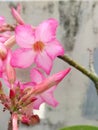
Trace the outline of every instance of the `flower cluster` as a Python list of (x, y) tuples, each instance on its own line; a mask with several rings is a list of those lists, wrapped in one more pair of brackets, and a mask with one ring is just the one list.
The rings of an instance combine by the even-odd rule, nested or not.
[[(69, 73), (70, 69), (71, 68), (68, 68), (51, 76), (48, 75), (50, 74), (53, 64), (53, 62), (57, 56), (62, 55), (64, 55), (64, 49), (56, 37), (56, 30), (58, 26), (58, 24), (57, 20), (53, 19), (53, 18), (46, 20), (40, 24), (36, 27), (31, 26), (33, 25), (26, 24), (20, 15), (20, 5), (18, 5), (17, 9), (11, 8), (12, 14), (15, 20), (16, 20), (16, 24), (12, 25), (7, 24), (5, 18), (1, 16), (0, 19), (0, 78), (2, 78), (9, 89), (9, 94), (7, 97), (3, 90), (2, 84), (0, 84), (0, 99), (2, 104), (4, 105), (5, 109), (9, 110), (12, 115), (12, 119), (14, 123), (17, 120), (22, 122), (23, 123), (28, 125), (32, 125), (40, 121), (38, 115), (34, 115), (33, 112), (34, 109), (39, 109), (42, 103), (46, 103), (54, 107), (56, 107), (58, 104), (53, 95), (53, 93), (56, 88), (56, 87), (61, 80)], [(29, 71), (31, 80), (30, 82), (26, 82), (24, 83), (18, 80), (16, 76), (16, 68), (21, 68), (21, 69), (30, 67), (33, 63), (35, 66)], [(18, 44), (18, 48), (15, 50), (11, 49), (14, 44)], [(17, 126), (12, 126), (16, 129)]]

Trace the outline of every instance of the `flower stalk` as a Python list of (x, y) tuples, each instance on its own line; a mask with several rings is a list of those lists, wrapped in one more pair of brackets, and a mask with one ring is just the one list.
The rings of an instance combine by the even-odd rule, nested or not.
[(92, 80), (95, 86), (97, 92), (98, 94), (98, 75), (94, 72), (92, 72), (86, 69), (86, 68), (79, 64), (68, 56), (66, 55), (62, 56), (58, 56), (58, 58), (62, 59), (62, 60), (75, 68), (81, 72), (85, 75), (90, 79)]
[(13, 113), (12, 116), (12, 130), (18, 130), (18, 117), (16, 113)]

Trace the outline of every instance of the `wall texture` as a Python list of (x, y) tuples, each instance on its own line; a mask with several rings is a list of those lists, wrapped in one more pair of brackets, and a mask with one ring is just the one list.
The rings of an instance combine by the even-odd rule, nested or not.
[[(29, 23), (34, 25), (35, 26), (37, 25), (44, 20), (53, 17), (51, 18), (56, 18), (59, 22), (59, 26), (57, 34), (58, 39), (60, 40), (63, 45), (65, 49), (65, 53), (87, 68), (88, 68), (89, 64), (89, 55), (88, 48), (93, 49), (98, 47), (98, 2), (96, 1), (81, 1), (83, 0), (77, 1), (70, 0), (68, 1), (25, 1), (20, 2), (23, 8), (22, 9), (22, 16), (26, 23)], [(93, 85), (89, 79), (78, 71), (75, 69), (73, 67), (71, 73), (66, 77), (58, 87), (55, 93), (55, 98), (59, 101), (59, 105), (57, 108), (53, 108), (49, 106), (42, 106), (40, 113), (42, 120), (40, 124), (36, 126), (28, 128), (24, 126), (20, 126), (20, 130), (27, 130), (25, 129), (32, 130), (39, 130), (37, 129), (44, 130), (42, 129), (49, 130), (57, 130), (62, 127), (64, 126), (80, 124), (87, 124), (98, 125), (98, 121), (97, 123), (98, 117), (98, 97), (96, 93), (96, 91)], [(18, 2), (13, 2), (9, 1), (11, 2), (0, 2), (0, 15), (3, 15), (8, 19), (6, 20), (10, 23), (14, 22), (10, 13), (10, 6), (16, 6)], [(54, 63), (54, 67), (52, 71), (52, 73), (58, 72), (58, 71), (68, 67), (69, 65), (65, 63), (59, 59), (56, 59)], [(7, 128), (6, 127), (7, 121), (9, 117), (8, 113), (3, 113), (1, 109), (0, 110), (0, 129), (6, 130)], [(23, 80), (27, 79), (28, 81), (28, 76), (27, 71), (21, 71), (17, 70), (17, 74), (20, 79)], [(98, 57), (98, 49), (96, 49), (94, 54), (95, 66), (97, 73), (98, 71), (97, 65)], [(24, 78), (23, 76), (24, 73)]]

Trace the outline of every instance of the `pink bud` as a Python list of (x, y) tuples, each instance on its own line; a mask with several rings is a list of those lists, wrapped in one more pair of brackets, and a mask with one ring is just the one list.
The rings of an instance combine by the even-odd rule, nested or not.
[(10, 99), (13, 99), (15, 97), (15, 93), (13, 89), (10, 89), (10, 96), (9, 94)]
[(39, 123), (40, 121), (40, 119), (38, 115), (33, 115), (31, 116), (30, 125), (34, 125)]
[(6, 64), (6, 72), (8, 80), (10, 84), (14, 84), (15, 80), (16, 80), (16, 76), (15, 69), (10, 65), (11, 53), (9, 50), (7, 57)]
[(34, 97), (29, 100), (32, 102), (33, 102), (38, 99), (35, 97)]
[(12, 14), (16, 21), (20, 24), (24, 24), (24, 22), (19, 13), (13, 8), (11, 10)]
[(24, 124), (29, 125), (30, 120), (29, 119), (27, 116), (23, 115), (21, 119), (21, 122)]
[(22, 4), (18, 3), (17, 8), (17, 12), (20, 13), (21, 9), (21, 5)]
[(58, 73), (57, 74), (52, 76), (52, 78), (54, 78), (57, 85), (69, 72), (70, 72), (71, 68), (69, 68), (64, 71), (62, 71)]
[(66, 75), (70, 72), (71, 68), (69, 68), (65, 70), (53, 75), (50, 77), (46, 79), (41, 83), (35, 86), (34, 94), (36, 95), (41, 93), (45, 91), (53, 86), (57, 85)]
[(0, 43), (0, 57), (3, 61), (5, 59), (7, 54), (7, 50), (4, 44), (2, 43)]
[(15, 70), (12, 66), (8, 65), (7, 64), (6, 71), (9, 83), (12, 84), (15, 82), (16, 78)]

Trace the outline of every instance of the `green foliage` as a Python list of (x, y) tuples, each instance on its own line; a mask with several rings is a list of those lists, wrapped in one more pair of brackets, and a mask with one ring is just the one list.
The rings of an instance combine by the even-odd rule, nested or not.
[(80, 126), (74, 126), (66, 127), (59, 130), (98, 130), (98, 127), (92, 126), (86, 126), (82, 125)]

